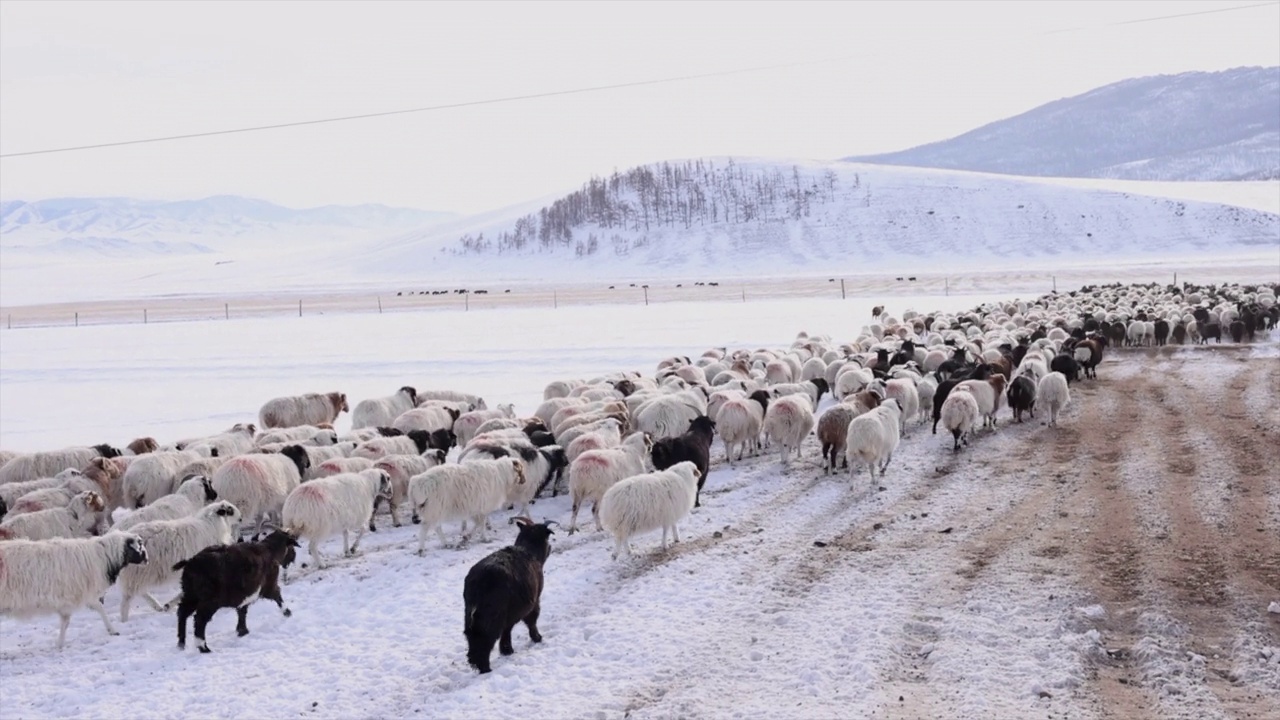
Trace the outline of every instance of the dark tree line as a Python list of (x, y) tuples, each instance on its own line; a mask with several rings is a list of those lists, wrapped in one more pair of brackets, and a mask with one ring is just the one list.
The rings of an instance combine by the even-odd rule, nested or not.
[[(808, 217), (814, 206), (835, 202), (840, 186), (836, 172), (806, 173), (794, 165), (789, 173), (777, 168), (745, 168), (731, 161), (720, 167), (707, 159), (637, 167), (605, 178), (593, 177), (579, 190), (517, 220), (512, 228), (491, 237), (465, 235), (459, 240), (462, 253), (571, 249), (579, 256), (596, 254), (606, 236), (590, 232), (583, 238), (574, 231), (588, 225), (606, 232), (615, 253), (622, 255), (647, 243), (647, 238), (629, 240), (608, 230), (646, 232), (656, 228), (690, 228), (712, 225), (780, 222)], [(861, 186), (856, 174), (851, 190)]]

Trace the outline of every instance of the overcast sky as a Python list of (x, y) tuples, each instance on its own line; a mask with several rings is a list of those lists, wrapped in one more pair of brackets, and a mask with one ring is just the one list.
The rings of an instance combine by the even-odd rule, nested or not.
[(803, 64), (707, 78), (590, 93), (164, 143), (0, 159), (0, 196), (7, 200), (90, 195), (180, 199), (219, 194), (249, 195), (296, 207), (369, 202), (460, 212), (485, 210), (573, 190), (591, 175), (665, 159), (718, 155), (822, 159), (894, 150), (942, 139), (1048, 102), (1133, 76), (1280, 63), (1280, 4), (1123, 25), (1133, 20), (1243, 6), (1251, 2), (861, 2), (569, 3), (37, 2), (0, 2), (0, 154), (446, 104), (784, 64)]

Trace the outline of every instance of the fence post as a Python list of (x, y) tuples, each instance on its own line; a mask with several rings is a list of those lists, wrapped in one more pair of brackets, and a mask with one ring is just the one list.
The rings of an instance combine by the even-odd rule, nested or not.
[(649, 303), (648, 298), (648, 289), (646, 285), (643, 289), (644, 295), (644, 302), (647, 307)]
[(300, 299), (298, 304), (299, 310), (299, 317), (302, 317), (302, 300)]
[(741, 290), (742, 300), (745, 304), (745, 286), (742, 286)]
[(146, 308), (144, 308), (144, 324), (148, 324), (148, 312)]
[(470, 292), (464, 292), (464, 310), (469, 312), (469, 298)]
[(379, 312), (381, 315), (383, 311), (382, 309), (382, 305), (380, 296), (378, 296), (378, 306)]
[(229, 320), (229, 303), (224, 303), (224, 317)]
[(1056, 275), (1052, 275), (1054, 276), (1051, 276), (1053, 283), (1053, 292), (1057, 293), (1056, 292)]
[(558, 309), (558, 293), (555, 291), (553, 291), (553, 309)]
[(78, 327), (78, 312), (79, 311), (75, 312), (75, 326)]
[(949, 278), (944, 277), (944, 296), (949, 296)]
[(7, 317), (7, 329), (11, 329), (11, 322), (12, 318), (10, 313)]
[(841, 291), (842, 299), (846, 299), (845, 281), (843, 278), (840, 280), (841, 286)]

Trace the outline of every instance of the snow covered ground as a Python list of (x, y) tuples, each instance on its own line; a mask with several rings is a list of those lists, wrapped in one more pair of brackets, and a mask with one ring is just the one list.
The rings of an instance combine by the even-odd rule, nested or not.
[[(824, 478), (811, 437), (803, 461), (782, 473), (775, 455), (727, 468), (717, 442), (702, 507), (681, 524), (682, 543), (663, 554), (653, 534), (636, 539), (637, 558), (613, 564), (603, 534), (558, 535), (548, 564), (538, 647), (518, 627), (513, 657), (495, 659), (493, 674), (479, 677), (465, 663), (460, 589), (468, 567), (515, 536), (495, 513), (495, 540), (447, 550), (431, 538), (425, 558), (414, 555), (416, 527), (392, 528), (384, 515), (356, 558), (337, 560), (328, 570), (302, 569), (282, 590), (294, 616), (284, 619), (269, 602), (252, 606), (247, 637), (234, 636), (234, 612), (222, 611), (208, 627), (212, 655), (176, 651), (175, 616), (137, 607), (119, 637), (109, 637), (91, 612), (74, 616), (65, 651), (54, 650), (57, 619), (0, 620), (0, 717), (324, 717), (593, 718), (1108, 717), (1119, 707), (1116, 687), (1145, 704), (1130, 717), (1213, 717), (1280, 712), (1280, 630), (1265, 618), (1265, 602), (1209, 650), (1177, 595), (1168, 596), (1170, 567), (1145, 567), (1146, 595), (1117, 597), (1109, 584), (1108, 536), (1147, 525), (1118, 525), (1113, 493), (1132, 492), (1135, 511), (1163, 502), (1144, 494), (1154, 465), (1184, 441), (1170, 426), (1146, 427), (1139, 414), (1156, 389), (1153, 378), (1174, 378), (1169, 413), (1225, 403), (1223, 413), (1262, 422), (1280, 397), (1275, 344), (1251, 350), (1112, 354), (1099, 370), (1102, 380), (1077, 387), (1060, 429), (1008, 421), (956, 457), (947, 438), (912, 429), (882, 483), (871, 487), (865, 474)], [(684, 303), (471, 313), (439, 312), (6, 331), (0, 346), (0, 448), (27, 450), (152, 435), (162, 440), (218, 430), (255, 417), (260, 402), (275, 395), (341, 388), (355, 401), (409, 385), (468, 390), (531, 412), (548, 381), (626, 369), (650, 372), (660, 358), (713, 347), (787, 346), (798, 330), (851, 337), (870, 317), (870, 302), (807, 299), (733, 303)], [(1266, 568), (1273, 536), (1239, 532), (1229, 519), (1212, 541), (1245, 543), (1239, 564)], [(1280, 497), (1280, 487), (1251, 464), (1235, 479), (1256, 497)], [(914, 297), (908, 305), (920, 310), (965, 308), (994, 297)], [(1231, 622), (1253, 604), (1258, 589), (1232, 574)], [(1114, 471), (1120, 442), (1140, 442), (1146, 451), (1123, 476)], [(534, 517), (567, 520), (564, 496), (537, 502)], [(1192, 542), (1175, 534), (1172, 550), (1153, 538), (1136, 552), (1162, 558)], [(1253, 451), (1263, 467), (1277, 454), (1273, 422)], [(1233, 671), (1243, 704), (1229, 704), (1214, 669)], [(1192, 394), (1212, 381), (1230, 385), (1211, 398)], [(1198, 426), (1220, 444), (1232, 430)], [(1240, 511), (1234, 495), (1222, 506), (1228, 519)], [(106, 606), (117, 614), (120, 593), (111, 589)], [(1195, 507), (1185, 503), (1163, 513), (1174, 517)]]

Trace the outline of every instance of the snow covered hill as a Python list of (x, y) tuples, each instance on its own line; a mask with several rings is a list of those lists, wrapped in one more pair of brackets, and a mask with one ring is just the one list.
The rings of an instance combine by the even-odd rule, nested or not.
[(1280, 67), (1248, 67), (1216, 72), (1196, 72), (1129, 79), (1040, 106), (1018, 116), (991, 123), (954, 138), (888, 154), (846, 158), (850, 161), (1024, 175), (1178, 181), (1197, 180), (1280, 180)]
[(188, 254), (296, 243), (319, 243), (390, 234), (451, 219), (452, 214), (375, 205), (329, 206), (297, 210), (254, 199), (231, 196), (217, 196), (198, 200), (167, 202), (117, 198), (62, 198), (28, 202), (19, 200), (0, 202), (0, 249), (53, 256), (79, 255), (141, 258), (159, 255)]
[(970, 267), (1041, 265), (1191, 255), (1266, 252), (1280, 244), (1280, 214), (1229, 205), (1180, 200), (986, 174), (867, 165), (716, 158), (648, 166), (588, 182), (582, 190), (539, 207), (525, 206), (394, 238), (343, 256), (342, 264), (360, 275), (399, 277), (485, 277), (499, 279), (572, 278), (707, 277), (854, 273), (875, 269), (909, 270), (922, 264)]

